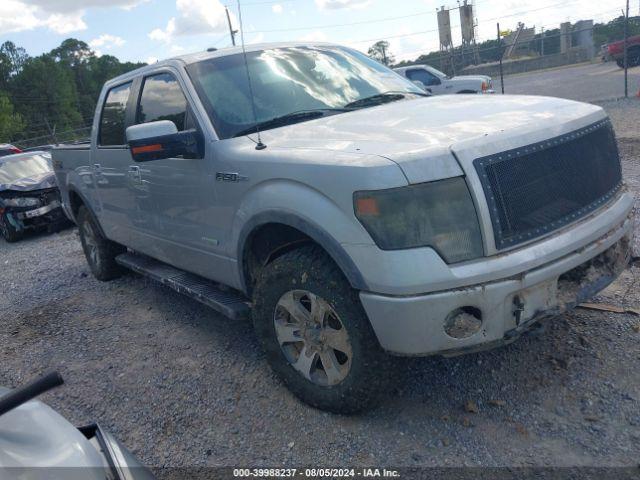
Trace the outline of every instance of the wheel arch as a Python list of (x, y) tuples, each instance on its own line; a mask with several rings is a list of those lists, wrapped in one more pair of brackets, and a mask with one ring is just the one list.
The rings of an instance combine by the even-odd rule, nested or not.
[(320, 227), (294, 214), (280, 211), (266, 211), (258, 214), (244, 224), (239, 237), (237, 256), (239, 268), (240, 279), (244, 292), (250, 295), (252, 288), (251, 252), (254, 242), (259, 234), (269, 228), (276, 229), (280, 228), (287, 229), (291, 235), (286, 238), (293, 241), (282, 244), (276, 244), (274, 249), (270, 250), (267, 255), (267, 263), (274, 258), (303, 244), (314, 243), (323, 249), (333, 260), (340, 269), (353, 288), (360, 290), (368, 290), (367, 286), (363, 276), (353, 261), (338, 242)]
[(73, 216), (72, 220), (77, 224), (77, 218), (79, 209), (82, 205), (86, 208), (93, 220), (97, 226), (101, 235), (106, 238), (105, 234), (99, 221), (97, 217), (90, 206), (90, 202), (86, 198), (79, 190), (71, 186), (68, 191), (69, 201), (69, 210)]

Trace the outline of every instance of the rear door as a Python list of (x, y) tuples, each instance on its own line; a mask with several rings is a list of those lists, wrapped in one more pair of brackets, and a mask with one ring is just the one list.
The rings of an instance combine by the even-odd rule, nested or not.
[[(193, 265), (202, 265), (203, 254), (215, 247), (215, 240), (210, 238), (210, 231), (216, 216), (214, 209), (215, 203), (214, 182), (207, 159), (168, 158), (146, 162), (130, 164), (130, 169), (139, 169), (139, 182), (131, 184), (132, 192), (144, 221), (136, 226), (145, 239), (137, 249), (179, 267), (194, 271)], [(145, 76), (142, 80), (136, 107), (135, 124), (164, 120), (173, 121), (179, 131), (200, 129), (177, 75), (172, 70), (164, 69)]]
[(107, 236), (111, 239), (124, 244), (128, 244), (131, 238), (131, 216), (129, 211), (134, 205), (133, 198), (129, 186), (130, 176), (128, 169), (131, 162), (131, 155), (126, 145), (125, 129), (131, 120), (131, 112), (135, 104), (131, 94), (134, 82), (130, 81), (110, 88), (106, 94), (99, 121), (93, 156), (93, 174), (101, 205), (100, 222)]

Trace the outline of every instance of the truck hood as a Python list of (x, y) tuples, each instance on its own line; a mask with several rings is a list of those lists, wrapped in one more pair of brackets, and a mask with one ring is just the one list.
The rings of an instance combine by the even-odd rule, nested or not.
[(410, 183), (417, 183), (455, 176), (463, 173), (453, 154), (459, 150), (472, 151), (476, 149), (486, 155), (532, 143), (563, 134), (599, 120), (605, 116), (601, 108), (588, 104), (548, 97), (505, 95), (460, 95), (410, 99), (328, 117), (262, 132), (262, 138), (269, 148), (328, 150), (382, 156), (398, 164)]

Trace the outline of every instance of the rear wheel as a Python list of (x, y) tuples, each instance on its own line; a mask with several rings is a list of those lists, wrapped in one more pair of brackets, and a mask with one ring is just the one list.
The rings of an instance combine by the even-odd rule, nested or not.
[(122, 275), (122, 269), (115, 261), (116, 256), (126, 251), (124, 247), (103, 237), (93, 218), (85, 206), (80, 206), (77, 217), (80, 239), (87, 262), (93, 274), (98, 280), (105, 281), (111, 280)]
[(9, 243), (13, 243), (18, 241), (23, 238), (23, 232), (16, 229), (10, 222), (5, 213), (0, 216), (0, 233), (5, 240)]
[(311, 406), (338, 413), (354, 413), (368, 407), (385, 388), (389, 376), (385, 373), (390, 367), (390, 360), (381, 349), (359, 300), (357, 292), (353, 290), (330, 257), (317, 247), (305, 247), (283, 255), (264, 268), (254, 291), (254, 326), (272, 368), (293, 393)]

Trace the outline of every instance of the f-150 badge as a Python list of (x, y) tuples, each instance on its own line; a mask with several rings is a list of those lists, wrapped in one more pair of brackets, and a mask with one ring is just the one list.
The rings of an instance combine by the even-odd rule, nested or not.
[(237, 173), (227, 172), (216, 172), (216, 181), (229, 182), (237, 183), (243, 181), (247, 181), (248, 177), (241, 175)]

